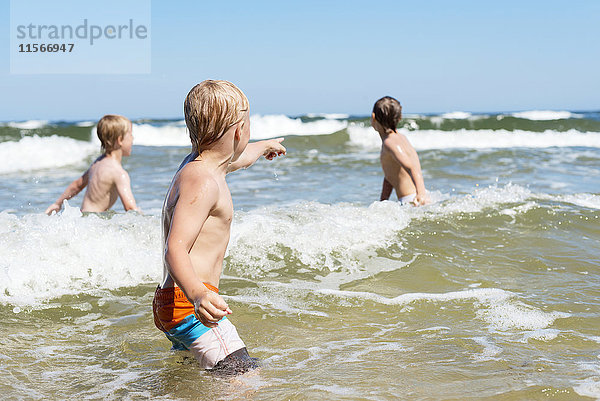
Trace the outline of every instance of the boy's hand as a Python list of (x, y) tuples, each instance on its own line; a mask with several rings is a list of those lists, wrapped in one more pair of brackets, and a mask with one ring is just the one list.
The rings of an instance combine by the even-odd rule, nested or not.
[(232, 312), (221, 296), (209, 290), (201, 295), (201, 296), (194, 301), (195, 315), (202, 324), (208, 327), (213, 328), (218, 326), (218, 321), (225, 316), (232, 313)]
[(425, 194), (417, 194), (414, 199), (412, 203), (415, 205), (413, 206), (421, 206), (430, 203), (429, 197), (426, 192)]
[(46, 209), (45, 214), (50, 215), (54, 212), (58, 213), (61, 209), (61, 205), (55, 203), (51, 205)]
[(266, 159), (271, 160), (277, 156), (284, 155), (286, 154), (286, 149), (281, 143), (285, 138), (277, 138), (271, 140), (265, 141), (265, 149), (263, 155)]

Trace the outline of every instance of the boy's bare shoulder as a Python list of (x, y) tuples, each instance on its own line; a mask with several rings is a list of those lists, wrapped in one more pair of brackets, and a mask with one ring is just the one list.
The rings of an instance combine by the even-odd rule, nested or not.
[(405, 144), (408, 140), (405, 135), (404, 135), (400, 133), (389, 134), (382, 143), (384, 149), (389, 150), (396, 149), (396, 146)]
[(109, 180), (116, 181), (123, 176), (128, 177), (128, 173), (126, 171), (118, 161), (108, 158), (101, 156), (93, 162), (87, 170), (93, 172), (93, 174), (99, 177), (103, 180)]
[(178, 184), (181, 192), (210, 195), (217, 197), (219, 192), (219, 186), (216, 179), (213, 174), (212, 174), (197, 163), (189, 163), (179, 171)]
[(103, 160), (99, 162), (99, 169), (100, 169), (110, 174), (115, 181), (118, 181), (124, 178), (128, 178), (129, 175), (122, 165), (118, 162), (114, 160)]

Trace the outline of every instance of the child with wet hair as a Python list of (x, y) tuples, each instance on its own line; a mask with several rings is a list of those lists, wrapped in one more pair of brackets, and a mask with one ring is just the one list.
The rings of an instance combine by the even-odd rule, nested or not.
[(183, 161), (176, 172), (166, 196), (162, 213), (164, 274), (162, 282), (156, 290), (153, 303), (155, 325), (171, 342), (174, 349), (189, 350), (203, 368), (222, 374), (239, 374), (256, 367), (256, 360), (250, 358), (245, 345), (228, 317), (233, 312), (219, 293), (218, 288), (233, 215), (232, 199), (226, 180), (226, 174), (250, 166), (262, 156), (270, 160), (285, 153), (281, 138), (249, 143), (250, 135), (249, 102), (241, 90), (228, 81), (205, 80), (190, 90), (184, 103), (184, 114), (192, 145), (192, 151)]
[(397, 131), (397, 126), (402, 118), (402, 108), (398, 100), (388, 96), (378, 99), (374, 106), (371, 117), (371, 125), (380, 135), (382, 142), (380, 160), (384, 175), (383, 183), (380, 200), (388, 200), (394, 189), (401, 204), (411, 204), (415, 206), (424, 205), (429, 201), (423, 178), (419, 158), (416, 151), (405, 136)]
[(115, 203), (117, 199), (121, 199), (125, 211), (134, 210), (139, 212), (140, 210), (136, 204), (131, 188), (130, 179), (127, 171), (121, 166), (122, 158), (131, 155), (133, 140), (131, 121), (124, 116), (116, 115), (105, 115), (99, 121), (96, 128), (103, 152), (82, 175), (71, 183), (57, 200), (46, 209), (45, 213), (49, 215), (60, 211), (64, 201), (70, 199), (87, 187), (81, 207), (81, 212), (103, 212), (109, 210)]

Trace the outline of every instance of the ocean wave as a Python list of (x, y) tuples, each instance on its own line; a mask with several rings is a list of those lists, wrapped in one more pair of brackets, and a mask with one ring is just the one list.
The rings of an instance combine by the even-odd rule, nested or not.
[(97, 123), (93, 121), (81, 121), (74, 124), (78, 127), (91, 127), (95, 125)]
[(316, 292), (342, 297), (361, 299), (388, 305), (396, 305), (400, 306), (422, 302), (428, 302), (445, 303), (459, 301), (472, 301), (474, 305), (474, 310), (477, 317), (490, 324), (490, 329), (496, 331), (525, 330), (539, 330), (550, 326), (556, 319), (569, 317), (570, 314), (562, 312), (545, 312), (539, 309), (514, 299), (516, 294), (498, 288), (478, 288), (442, 293), (405, 293), (393, 298), (389, 298), (369, 292), (362, 292), (322, 289)]
[(288, 135), (319, 135), (330, 134), (343, 129), (347, 126), (347, 122), (334, 119), (327, 119), (308, 122), (304, 122), (299, 118), (293, 119), (283, 115), (253, 115), (250, 117), (251, 127), (251, 139), (262, 139), (271, 138)]
[(512, 113), (510, 115), (517, 118), (532, 120), (541, 121), (555, 120), (575, 118), (580, 118), (581, 115), (566, 111), (539, 110), (533, 110), (529, 111), (524, 111), (520, 112)]
[[(403, 206), (391, 201), (375, 202), (367, 206), (344, 203), (330, 205), (304, 201), (293, 204), (263, 207), (247, 211), (236, 210), (226, 257), (225, 274), (256, 282), (280, 275), (287, 268), (294, 277), (299, 274), (307, 278), (305, 284), (313, 288), (338, 289), (344, 284), (401, 268), (412, 262), (400, 258), (405, 252), (400, 239), (414, 222), (433, 222), (459, 218), (466, 213), (490, 213), (518, 215), (526, 213), (541, 202), (551, 201), (549, 195), (535, 194), (522, 186), (511, 184), (477, 189), (468, 194), (455, 196), (433, 193), (433, 204), (418, 208)], [(132, 212), (105, 218), (94, 215), (82, 217), (79, 209), (68, 206), (59, 215), (30, 214), (20, 217), (5, 211), (0, 216), (0, 303), (30, 304), (67, 294), (88, 293), (158, 281), (162, 272), (160, 223), (158, 216), (143, 216)], [(533, 329), (545, 327), (555, 315), (539, 314), (513, 302), (511, 307), (488, 309), (479, 317), (498, 329), (519, 327)], [(481, 301), (484, 293), (489, 298), (505, 297), (506, 293), (473, 291), (432, 297), (444, 302), (477, 294)], [(399, 303), (412, 302), (421, 298), (416, 295), (405, 295), (390, 302)], [(394, 255), (392, 260), (377, 253), (383, 248)], [(302, 307), (290, 300), (287, 305), (290, 312)], [(522, 325), (520, 316), (525, 316), (530, 323)], [(513, 314), (520, 321), (508, 322)], [(377, 302), (387, 302), (377, 297)]]
[[(150, 146), (191, 146), (190, 138), (185, 127), (178, 124), (171, 124), (159, 126), (148, 124), (133, 124), (132, 132), (134, 137), (133, 145)], [(96, 136), (95, 131), (93, 136)]]
[[(362, 259), (369, 257), (374, 250), (395, 240), (393, 235), (410, 223), (410, 215), (397, 203), (384, 204), (377, 202), (366, 208), (348, 204), (328, 205), (315, 202), (302, 202), (285, 208), (273, 207), (266, 207), (247, 213), (237, 211), (232, 230), (232, 234), (228, 253), (232, 267), (237, 266), (244, 269), (244, 274), (263, 275), (271, 268), (276, 269), (278, 264), (268, 263), (268, 255), (281, 254), (283, 249), (288, 251), (290, 259), (296, 259), (298, 264), (318, 269), (324, 268), (330, 271), (340, 268), (356, 272)], [(355, 234), (361, 232), (360, 237)]]
[(38, 129), (43, 127), (47, 125), (49, 121), (45, 120), (27, 120), (29, 121), (15, 122), (11, 122), (3, 123), (3, 125), (15, 128), (27, 130), (32, 129)]
[[(283, 115), (255, 115), (250, 116), (251, 139), (258, 140), (290, 135), (317, 135), (330, 134), (342, 130), (347, 127), (347, 122), (334, 119), (325, 119), (308, 122), (304, 122), (299, 118), (294, 119)], [(145, 123), (133, 125), (134, 144), (145, 146), (190, 146), (190, 141), (184, 121), (170, 123), (161, 125), (157, 125)]]
[(54, 135), (47, 137), (40, 137), (35, 135), (24, 137), (17, 142), (10, 141), (0, 143), (0, 173), (10, 173), (20, 171), (29, 171), (41, 169), (61, 167), (81, 162), (96, 152), (100, 149), (94, 143), (75, 140), (70, 138)]
[(457, 111), (453, 111), (455, 112), (450, 112), (441, 114), (440, 117), (446, 119), (466, 119), (472, 117), (472, 114), (469, 112)]
[(327, 119), (347, 119), (349, 118), (349, 114), (339, 113), (310, 113), (306, 114), (306, 117), (313, 118), (321, 117)]
[(578, 206), (595, 209), (600, 209), (600, 195), (585, 193), (579, 194), (573, 194), (561, 195), (555, 196), (555, 199), (559, 201), (577, 205)]
[(596, 400), (600, 400), (600, 363), (596, 361), (587, 361), (578, 363), (580, 369), (587, 377), (581, 380), (575, 380), (576, 384), (573, 388), (577, 394), (586, 397), (595, 398)]
[(100, 290), (132, 286), (145, 282), (157, 282), (162, 271), (160, 251), (160, 226), (158, 218), (131, 213), (116, 215), (108, 220), (95, 215), (83, 217), (78, 209), (67, 204), (64, 211), (57, 215), (32, 214), (20, 217), (4, 212), (0, 214), (0, 302), (16, 305), (31, 305), (67, 294), (90, 293)]
[(398, 236), (415, 219), (438, 219), (458, 213), (475, 213), (507, 204), (523, 202), (533, 196), (530, 190), (518, 185), (508, 184), (477, 189), (470, 194), (452, 197), (438, 193), (432, 193), (433, 204), (420, 208), (404, 207), (393, 201), (375, 202), (367, 207), (349, 204), (328, 205), (315, 202), (301, 202), (283, 207), (274, 206), (261, 208), (250, 212), (237, 212), (233, 224), (230, 244), (228, 252), (231, 269), (241, 275), (262, 276), (281, 267), (272, 261), (273, 255), (286, 255), (287, 263), (293, 261), (304, 268), (311, 269), (325, 276), (337, 271), (342, 273), (342, 277), (354, 279), (375, 274), (364, 269), (366, 260), (372, 259), (377, 250), (398, 242)]
[[(412, 145), (418, 150), (439, 149), (460, 149), (519, 148), (578, 147), (585, 147), (600, 148), (600, 132), (582, 132), (575, 130), (571, 130), (564, 132), (549, 130), (542, 132), (534, 132), (518, 130), (513, 131), (501, 130), (470, 130), (462, 129), (453, 131), (429, 130), (410, 131), (406, 129), (398, 129), (399, 132), (407, 136)], [(349, 125), (347, 129), (350, 144), (362, 146), (368, 148), (380, 148), (381, 140), (378, 134), (372, 128), (353, 123)]]

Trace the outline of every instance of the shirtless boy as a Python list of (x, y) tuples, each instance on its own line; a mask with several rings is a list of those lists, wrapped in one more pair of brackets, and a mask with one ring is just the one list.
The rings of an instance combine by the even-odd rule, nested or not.
[(122, 157), (131, 155), (133, 138), (132, 133), (132, 124), (127, 118), (117, 115), (106, 115), (97, 123), (97, 134), (102, 144), (103, 155), (96, 159), (84, 174), (72, 182), (58, 199), (46, 209), (45, 213), (49, 215), (60, 210), (64, 200), (70, 199), (87, 187), (81, 207), (81, 212), (103, 212), (111, 208), (119, 196), (126, 211), (131, 210), (139, 211), (132, 193), (129, 176), (121, 164)]
[(243, 92), (230, 82), (206, 80), (192, 88), (184, 101), (184, 113), (192, 144), (192, 153), (185, 158), (175, 174), (165, 199), (162, 215), (164, 276), (161, 284), (156, 290), (153, 302), (154, 323), (172, 343), (173, 349), (190, 350), (202, 368), (234, 374), (242, 373), (256, 366), (254, 360), (248, 356), (247, 350), (236, 329), (226, 316), (233, 313), (218, 291), (224, 256), (229, 240), (233, 209), (231, 195), (225, 178), (227, 173), (251, 166), (261, 155), (270, 160), (287, 152), (281, 144), (284, 138), (248, 143), (250, 135), (249, 104)]
[(396, 99), (387, 96), (378, 100), (374, 105), (371, 120), (372, 127), (379, 133), (382, 141), (380, 160), (384, 175), (383, 185), (380, 200), (388, 200), (393, 189), (395, 191), (400, 203), (418, 206), (429, 202), (423, 179), (418, 155), (406, 137), (397, 131), (397, 126), (402, 117), (402, 107)]

